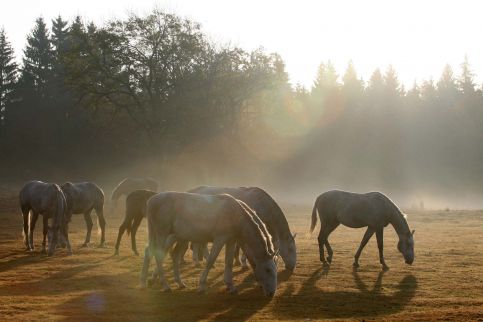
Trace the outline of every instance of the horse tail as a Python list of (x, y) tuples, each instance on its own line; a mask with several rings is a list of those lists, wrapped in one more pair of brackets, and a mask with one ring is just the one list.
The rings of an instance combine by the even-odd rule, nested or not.
[(312, 215), (310, 231), (312, 233), (316, 225), (317, 221), (317, 208), (318, 198), (317, 198), (314, 204), (313, 211), (312, 210)]

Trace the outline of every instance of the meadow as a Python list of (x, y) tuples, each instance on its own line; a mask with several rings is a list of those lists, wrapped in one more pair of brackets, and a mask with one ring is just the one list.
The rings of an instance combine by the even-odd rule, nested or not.
[[(26, 253), (22, 240), (21, 226), (22, 219), (15, 194), (2, 193), (0, 200), (0, 320), (95, 320), (192, 321), (196, 320), (219, 321), (248, 320), (252, 321), (287, 320), (311, 321), (328, 319), (387, 320), (483, 320), (483, 211), (408, 211), (410, 228), (415, 230), (415, 261), (412, 266), (406, 265), (396, 248), (397, 237), (391, 226), (385, 229), (385, 257), (390, 270), (386, 272), (381, 271), (375, 238), (371, 239), (361, 256), (359, 269), (355, 272), (352, 267), (353, 256), (364, 233), (364, 229), (357, 230), (339, 226), (329, 238), (335, 253), (331, 268), (323, 269), (319, 261), (316, 233), (309, 235), (311, 205), (304, 207), (281, 203), (293, 232), (297, 232), (298, 262), (293, 274), (283, 270), (282, 262), (279, 268), (279, 284), (275, 298), (265, 298), (257, 285), (250, 270), (244, 272), (239, 266), (234, 269), (235, 281), (240, 293), (232, 296), (226, 293), (223, 281), (223, 253), (219, 256), (214, 269), (209, 273), (209, 292), (203, 296), (196, 292), (201, 269), (189, 263), (183, 266), (182, 273), (187, 289), (175, 290), (169, 259), (165, 264), (173, 292), (164, 294), (157, 289), (142, 290), (138, 288), (142, 257), (132, 256), (129, 238), (125, 235), (121, 244), (120, 256), (113, 256), (115, 239), (123, 216), (123, 209), (107, 215), (107, 247), (98, 248), (99, 235), (93, 234), (91, 247), (80, 248), (85, 236), (85, 224), (81, 215), (75, 215), (69, 229), (74, 255), (69, 257), (64, 249), (58, 250), (52, 258), (40, 253), (42, 223), (38, 221), (35, 236), (36, 251)], [(139, 250), (145, 244), (147, 237), (144, 220), (137, 235)]]

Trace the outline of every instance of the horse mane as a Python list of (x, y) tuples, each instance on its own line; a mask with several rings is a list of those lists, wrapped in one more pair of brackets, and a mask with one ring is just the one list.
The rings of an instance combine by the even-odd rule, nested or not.
[(272, 239), (265, 225), (256, 214), (255, 211), (250, 208), (247, 204), (240, 200), (235, 199), (240, 207), (242, 208), (244, 216), (243, 218), (247, 219), (247, 222), (261, 235), (263, 242), (264, 250), (268, 256), (273, 256), (275, 253), (274, 246), (272, 242)]
[(393, 210), (395, 214), (397, 214), (401, 222), (402, 226), (401, 228), (405, 229), (409, 232), (411, 231), (407, 222), (407, 215), (403, 213), (391, 199), (383, 194), (380, 194), (384, 197), (383, 199), (385, 200), (386, 206)]
[(251, 191), (255, 192), (254, 196), (255, 195), (257, 199), (258, 203), (264, 211), (270, 212), (273, 216), (274, 220), (272, 224), (278, 227), (277, 228), (276, 231), (284, 235), (288, 234), (292, 238), (290, 231), (289, 225), (285, 216), (282, 210), (278, 204), (264, 189), (257, 187), (250, 187), (248, 188), (243, 188), (247, 191)]

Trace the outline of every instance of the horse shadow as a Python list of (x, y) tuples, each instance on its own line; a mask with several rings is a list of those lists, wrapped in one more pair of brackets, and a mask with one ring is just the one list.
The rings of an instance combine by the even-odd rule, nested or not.
[[(359, 274), (358, 270), (353, 270), (352, 275), (357, 291), (330, 291), (321, 289), (316, 286), (317, 281), (321, 278), (328, 275), (330, 268), (318, 268), (303, 284), (299, 291), (294, 296), (295, 286), (290, 284), (284, 292), (277, 297), (273, 307), (278, 319), (320, 319), (337, 318), (341, 319), (382, 316), (399, 312), (403, 310), (415, 295), (418, 285), (416, 277), (410, 273), (404, 276), (397, 285), (395, 292), (386, 294), (383, 285), (383, 278), (386, 271), (380, 271), (372, 288), (368, 287)], [(304, 309), (302, 311), (287, 310), (291, 307), (299, 307)]]
[(49, 257), (45, 254), (41, 254), (40, 251), (36, 251), (30, 252), (26, 251), (22, 252), (18, 251), (15, 251), (1, 258), (5, 259), (0, 266), (0, 273), (16, 269), (16, 268), (28, 265), (32, 265), (46, 261)]

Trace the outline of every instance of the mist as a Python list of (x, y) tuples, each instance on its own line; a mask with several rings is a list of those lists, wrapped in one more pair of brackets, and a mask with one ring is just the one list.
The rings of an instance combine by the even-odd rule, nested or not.
[(0, 52), (4, 55), (0, 93), (0, 175), (4, 186), (20, 187), (26, 180), (37, 179), (58, 182), (91, 180), (99, 183), (108, 192), (124, 177), (153, 177), (159, 181), (162, 190), (186, 190), (199, 185), (260, 186), (268, 190), (285, 204), (310, 206), (316, 196), (326, 190), (339, 189), (357, 192), (382, 191), (405, 209), (481, 208), (483, 169), (483, 93), (467, 58), (453, 71), (452, 66), (441, 66), (441, 75), (406, 88), (400, 82), (396, 71), (390, 66), (384, 70), (376, 69), (368, 81), (363, 81), (351, 61), (345, 70), (337, 70), (329, 60), (321, 63), (311, 88), (290, 84), (283, 56), (260, 49), (250, 51), (234, 46), (213, 42), (197, 22), (155, 9), (151, 14), (112, 20), (102, 26), (86, 22), (79, 17), (70, 22), (59, 17), (47, 23), (40, 17), (33, 26), (20, 65), (4, 30), (0, 39)]

